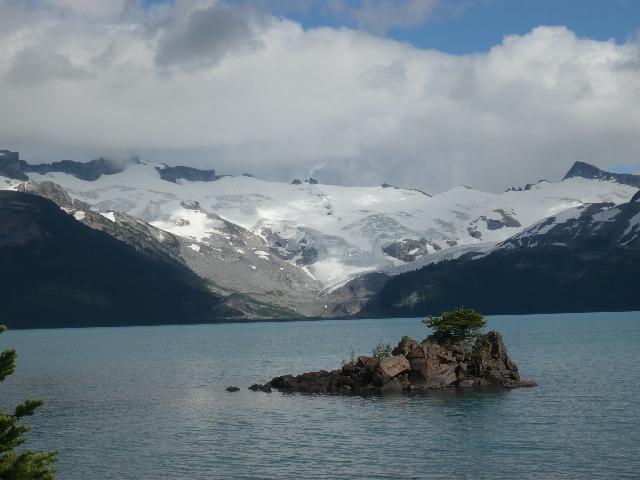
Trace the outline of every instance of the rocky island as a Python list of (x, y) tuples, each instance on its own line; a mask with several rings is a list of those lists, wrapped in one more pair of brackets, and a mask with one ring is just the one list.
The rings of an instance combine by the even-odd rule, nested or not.
[(534, 380), (521, 380), (516, 363), (509, 356), (500, 333), (493, 331), (483, 334), (476, 333), (478, 329), (485, 325), (484, 319), (474, 310), (457, 309), (441, 316), (428, 318), (425, 322), (435, 330), (421, 343), (405, 335), (392, 351), (377, 349), (372, 356), (361, 356), (332, 371), (323, 370), (295, 375), (285, 375), (274, 378), (265, 385), (254, 385), (250, 389), (268, 391), (273, 388), (284, 392), (337, 393), (342, 394), (397, 391), (422, 391), (434, 389), (491, 386), (510, 388), (536, 386)]

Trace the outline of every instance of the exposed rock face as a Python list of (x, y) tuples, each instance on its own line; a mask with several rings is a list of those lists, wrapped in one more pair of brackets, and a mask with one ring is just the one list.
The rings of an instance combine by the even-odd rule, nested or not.
[(19, 180), (27, 180), (28, 178), (22, 171), (22, 167), (18, 152), (13, 152), (6, 150), (0, 150), (0, 175)]
[(166, 166), (163, 168), (156, 168), (163, 180), (176, 183), (178, 179), (184, 179), (188, 181), (202, 181), (206, 182), (218, 180), (221, 176), (216, 175), (216, 170), (203, 170), (195, 168), (183, 166), (176, 166), (174, 167)]
[[(119, 173), (124, 170), (124, 166), (113, 162), (104, 158), (98, 158), (85, 163), (68, 160), (64, 160), (47, 164), (32, 165), (25, 162), (21, 161), (22, 172), (33, 172), (43, 174), (54, 172), (66, 173), (86, 181), (95, 181), (103, 175), (111, 175)], [(139, 163), (137, 159), (132, 159), (130, 163)]]
[(418, 240), (408, 238), (396, 241), (383, 247), (383, 252), (390, 256), (405, 262), (412, 262), (417, 258), (428, 254), (428, 247), (430, 246), (436, 251), (441, 250), (441, 247), (437, 244), (428, 241), (423, 238)]
[(611, 180), (640, 188), (640, 175), (628, 174), (621, 174), (604, 171), (594, 166), (584, 162), (575, 162), (564, 178), (565, 179), (576, 177), (580, 177), (588, 179)]
[(475, 344), (471, 347), (460, 344), (446, 345), (435, 342), (432, 336), (420, 343), (404, 336), (394, 351), (392, 356), (380, 359), (372, 357), (360, 356), (355, 364), (345, 364), (340, 370), (309, 372), (297, 376), (287, 375), (274, 378), (268, 384), (251, 387), (255, 390), (272, 387), (282, 391), (317, 393), (355, 393), (360, 392), (415, 391), (444, 388), (486, 386), (492, 385), (507, 388), (523, 387), (537, 385), (532, 380), (520, 380), (517, 365), (508, 355), (501, 336), (498, 332), (492, 331), (477, 338)]
[(384, 285), (389, 278), (385, 273), (371, 272), (357, 277), (322, 297), (323, 307), (322, 316), (347, 316), (357, 314), (370, 299), (381, 290)]
[(640, 202), (640, 189), (632, 198), (630, 202), (630, 203), (639, 202)]
[(490, 230), (495, 230), (500, 229), (505, 227), (516, 228), (522, 227), (521, 226), (520, 222), (513, 217), (508, 213), (501, 209), (497, 209), (493, 211), (501, 216), (501, 219), (493, 219), (485, 217), (479, 217), (486, 221), (487, 227)]
[[(0, 174), (12, 178), (22, 180), (28, 180), (26, 173), (32, 172), (44, 175), (53, 172), (59, 172), (69, 174), (86, 181), (93, 181), (98, 179), (102, 175), (109, 175), (119, 173), (123, 171), (123, 165), (118, 164), (104, 158), (100, 158), (85, 162), (79, 162), (68, 160), (64, 160), (47, 164), (30, 164), (19, 158), (19, 153), (2, 150), (0, 153)], [(129, 163), (140, 163), (136, 158), (129, 160)]]
[(69, 208), (73, 207), (73, 201), (66, 191), (59, 185), (53, 182), (48, 181), (42, 182), (26, 181), (28, 182), (21, 183), (16, 189), (17, 191), (41, 196), (47, 198), (62, 207)]

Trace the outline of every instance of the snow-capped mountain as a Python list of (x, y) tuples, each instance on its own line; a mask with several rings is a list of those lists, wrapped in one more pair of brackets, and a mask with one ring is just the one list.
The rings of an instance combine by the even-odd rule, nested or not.
[(640, 308), (640, 299), (637, 288), (637, 276), (640, 269), (640, 193), (636, 193), (630, 202), (617, 205), (606, 203), (584, 205), (562, 211), (539, 222), (485, 252), (468, 254), (451, 261), (432, 264), (419, 270), (399, 275), (389, 280), (365, 308), (366, 313), (374, 315), (402, 316), (441, 312), (460, 305), (460, 301), (491, 314), (634, 310)]
[[(396, 188), (387, 185), (376, 187), (348, 187), (319, 184), (313, 181), (286, 183), (269, 182), (248, 176), (218, 176), (215, 172), (137, 161), (115, 168), (96, 160), (92, 167), (72, 162), (32, 166), (8, 151), (0, 158), (0, 174), (38, 181), (52, 181), (63, 186), (71, 197), (87, 204), (90, 208), (107, 216), (122, 212), (149, 223), (157, 228), (193, 242), (195, 254), (198, 248), (220, 249), (223, 243), (238, 254), (255, 256), (250, 275), (259, 275), (274, 259), (306, 275), (317, 293), (331, 291), (353, 278), (367, 272), (396, 272), (419, 267), (439, 257), (443, 258), (476, 249), (482, 250), (521, 232), (530, 225), (559, 212), (585, 204), (609, 202), (616, 204), (626, 202), (638, 189), (612, 178), (585, 178), (575, 175), (555, 183), (543, 181), (496, 195), (460, 186), (433, 196), (420, 191)], [(236, 245), (228, 227), (233, 224), (254, 239), (245, 246)], [(16, 185), (10, 180), (5, 180), (4, 186)]]

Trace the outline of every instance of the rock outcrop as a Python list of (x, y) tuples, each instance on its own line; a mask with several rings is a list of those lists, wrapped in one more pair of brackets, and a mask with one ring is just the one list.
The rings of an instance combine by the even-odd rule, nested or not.
[(535, 386), (535, 381), (520, 379), (517, 365), (508, 355), (501, 335), (497, 332), (493, 331), (478, 337), (472, 346), (461, 344), (446, 345), (436, 342), (432, 336), (420, 343), (408, 337), (403, 337), (390, 356), (385, 358), (379, 358), (364, 356), (358, 357), (357, 362), (344, 364), (342, 368), (331, 371), (308, 372), (298, 376), (286, 375), (275, 378), (265, 385), (253, 386), (251, 390), (263, 390), (272, 388), (288, 392), (327, 393), (339, 393), (343, 394), (394, 391), (423, 391), (432, 389), (489, 386), (496, 386), (508, 388)]
[(165, 165), (164, 168), (156, 168), (161, 178), (166, 181), (174, 183), (181, 179), (193, 182), (194, 181), (199, 181), (206, 182), (215, 181), (223, 177), (216, 174), (216, 170), (203, 170), (191, 167), (183, 166), (178, 166), (172, 167)]
[(27, 181), (20, 184), (16, 189), (16, 191), (37, 195), (51, 200), (63, 208), (73, 208), (73, 200), (63, 188), (54, 182), (48, 181), (41, 182)]
[(607, 181), (612, 181), (640, 188), (640, 175), (625, 173), (615, 173), (604, 171), (588, 163), (576, 161), (564, 177), (565, 180), (570, 178), (579, 177), (589, 179), (595, 179)]

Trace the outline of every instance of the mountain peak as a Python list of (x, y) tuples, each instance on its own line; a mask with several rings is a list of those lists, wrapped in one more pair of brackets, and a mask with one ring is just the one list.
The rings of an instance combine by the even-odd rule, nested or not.
[(563, 181), (572, 178), (580, 178), (600, 180), (611, 181), (640, 188), (640, 175), (637, 175), (625, 173), (614, 173), (606, 171), (588, 163), (576, 161), (564, 177)]
[(595, 166), (585, 162), (576, 161), (569, 170), (566, 174), (563, 179), (564, 180), (571, 178), (578, 177), (590, 179), (600, 179), (604, 176), (611, 174), (602, 170)]

